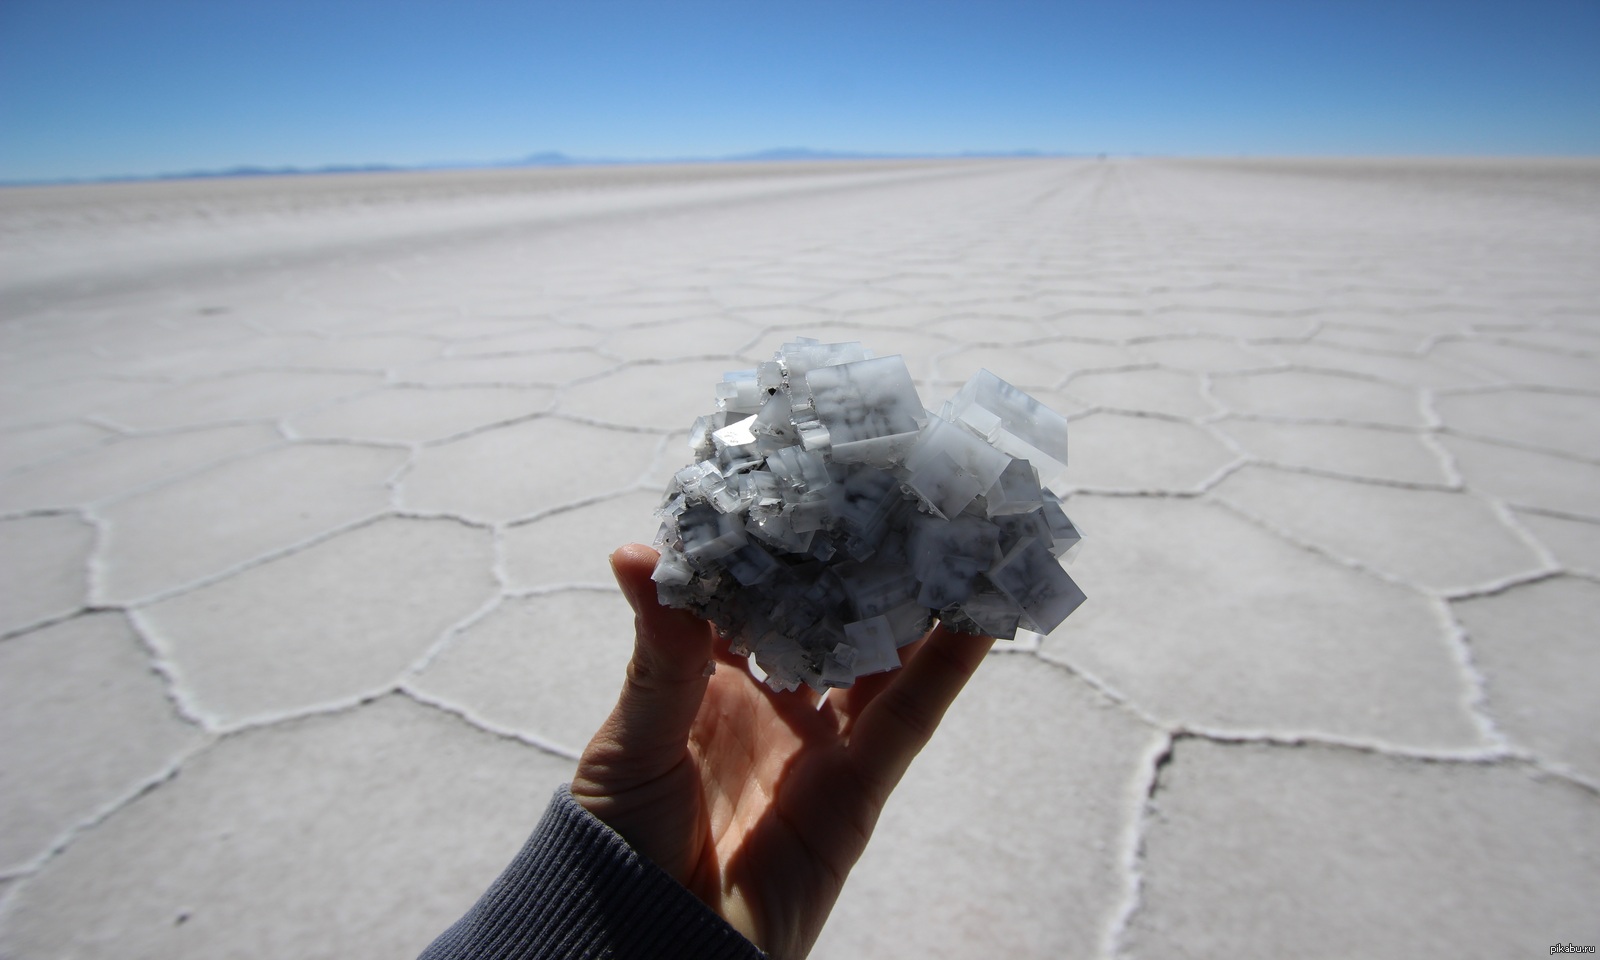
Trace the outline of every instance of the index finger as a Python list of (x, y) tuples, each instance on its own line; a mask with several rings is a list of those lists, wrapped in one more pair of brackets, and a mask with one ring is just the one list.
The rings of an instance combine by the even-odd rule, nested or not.
[(903, 775), (913, 759), (927, 743), (949, 707), (995, 642), (994, 638), (957, 633), (941, 624), (930, 633), (909, 663), (903, 666), (887, 687), (867, 704), (852, 727), (849, 746), (850, 761), (863, 780), (873, 787), (880, 806)]

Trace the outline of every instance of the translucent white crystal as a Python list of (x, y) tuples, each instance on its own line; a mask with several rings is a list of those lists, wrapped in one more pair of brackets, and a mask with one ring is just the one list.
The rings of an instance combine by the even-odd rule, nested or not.
[(1031, 513), (1043, 509), (1044, 495), (1037, 472), (1027, 460), (1013, 459), (992, 486), (985, 493), (986, 509), (989, 517)]
[(857, 677), (894, 669), (900, 666), (892, 625), (885, 616), (877, 616), (862, 621), (846, 624), (844, 629), (853, 650), (852, 664)]
[(1085, 600), (1084, 595), (1062, 568), (1044, 542), (1031, 539), (1017, 545), (989, 571), (989, 579), (1022, 610), (1021, 626), (1042, 634), (1048, 634)]
[(949, 519), (958, 515), (980, 494), (992, 487), (1012, 461), (1010, 457), (984, 442), (978, 435), (935, 416), (929, 419), (906, 458), (905, 468), (909, 471), (907, 482), (939, 516)]
[(860, 344), (799, 339), (752, 370), (730, 372), (716, 386), (717, 412), (697, 419), (689, 434), (693, 463), (674, 474), (657, 515), (664, 521), (656, 542), (662, 553), (653, 575), (662, 603), (691, 610), (715, 623), (737, 653), (748, 654), (768, 684), (778, 690), (849, 686), (855, 678), (899, 666), (897, 649), (923, 636), (935, 616), (953, 629), (1010, 638), (1020, 629), (1048, 633), (1084, 600), (1060, 564), (1080, 543), (1079, 533), (1039, 476), (1056, 473), (1066, 462), (1066, 421), (986, 370), (975, 376), (937, 416), (925, 410), (900, 356), (874, 357)]
[(951, 419), (967, 427), (990, 442), (999, 450), (1016, 458), (1028, 460), (1047, 482), (1057, 476), (1067, 466), (1067, 421), (1024, 392), (997, 377), (985, 368), (973, 376), (950, 403)]
[(903, 361), (898, 355), (850, 362), (808, 370), (804, 380), (816, 417), (826, 429), (833, 460), (842, 463), (863, 462), (878, 466), (890, 466), (911, 446), (927, 416)]

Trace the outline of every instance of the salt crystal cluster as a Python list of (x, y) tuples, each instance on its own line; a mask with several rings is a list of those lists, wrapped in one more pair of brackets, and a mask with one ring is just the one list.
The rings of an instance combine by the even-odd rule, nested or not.
[(1048, 634), (1085, 599), (1059, 563), (1080, 541), (1057, 496), (1042, 486), (1067, 466), (1067, 423), (1062, 417), (986, 370), (980, 371), (936, 414), (924, 408), (901, 356), (874, 357), (859, 343), (826, 343), (804, 338), (785, 345), (758, 368), (726, 374), (716, 390), (717, 413), (697, 419), (689, 437), (695, 462), (672, 477), (660, 509), (659, 560), (653, 575), (662, 604), (690, 610), (714, 623), (738, 653), (751, 655), (774, 689), (848, 687), (855, 678), (900, 666), (897, 649), (923, 636), (935, 617), (956, 630), (1011, 639), (1019, 628)]

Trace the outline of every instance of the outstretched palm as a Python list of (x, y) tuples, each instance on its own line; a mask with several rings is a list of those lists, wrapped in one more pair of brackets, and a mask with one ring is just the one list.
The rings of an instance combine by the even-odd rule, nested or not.
[[(867, 843), (885, 800), (993, 641), (938, 630), (902, 651), (903, 670), (866, 678), (820, 702), (808, 691), (777, 695), (749, 673), (743, 658), (732, 656), (703, 620), (658, 606), (650, 576), (656, 557), (648, 547), (634, 545), (617, 550), (612, 560), (619, 582), (636, 612), (637, 644), (619, 704), (585, 751), (572, 785), (573, 797), (772, 956), (803, 957), (816, 938), (849, 872)], [(704, 666), (713, 657), (719, 668), (708, 679)]]

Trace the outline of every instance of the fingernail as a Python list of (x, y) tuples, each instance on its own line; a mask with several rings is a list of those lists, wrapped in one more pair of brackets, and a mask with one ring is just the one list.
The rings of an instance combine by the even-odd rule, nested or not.
[(635, 587), (623, 575), (617, 564), (615, 553), (610, 559), (613, 575), (629, 605), (637, 615), (640, 611), (640, 606), (635, 594)]

